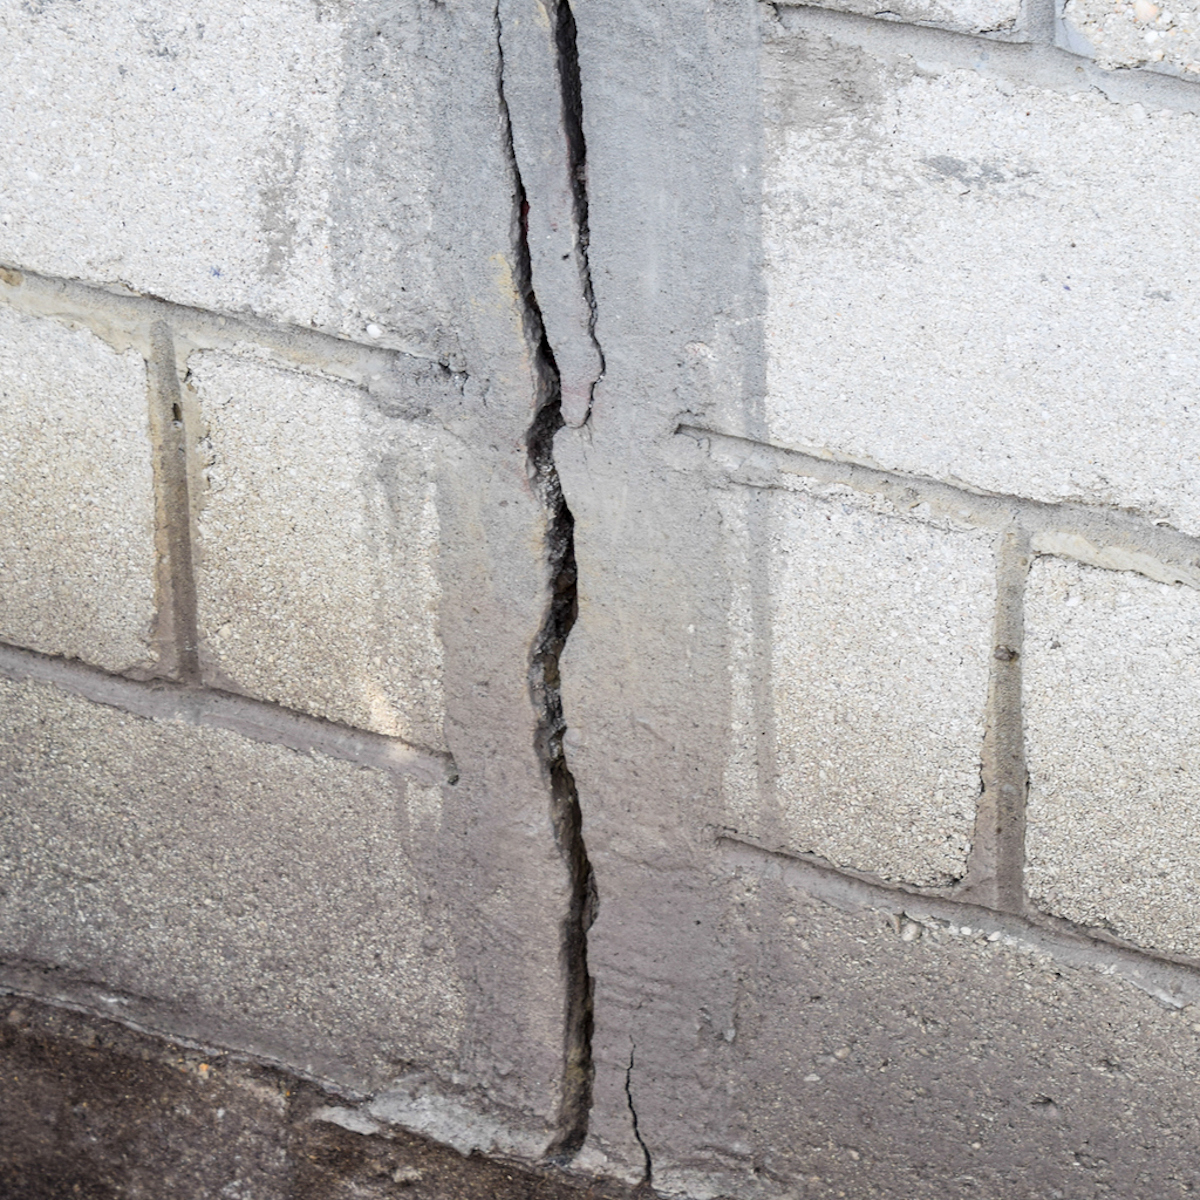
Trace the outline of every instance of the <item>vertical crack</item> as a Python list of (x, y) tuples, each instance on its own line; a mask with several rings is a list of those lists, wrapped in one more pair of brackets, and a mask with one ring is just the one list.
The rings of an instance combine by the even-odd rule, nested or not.
[(564, 126), (567, 138), (568, 162), (573, 199), (577, 240), (576, 245), (580, 278), (588, 311), (588, 334), (599, 361), (599, 375), (590, 384), (587, 412), (582, 419), (587, 420), (594, 397), (595, 386), (604, 375), (605, 357), (596, 332), (596, 305), (590, 268), (589, 251), (590, 241), (587, 186), (586, 145), (583, 124), (582, 86), (578, 52), (576, 23), (568, 0), (558, 0), (555, 32), (559, 77), (561, 85)]
[(644, 1162), (644, 1173), (641, 1183), (647, 1187), (652, 1183), (652, 1159), (649, 1149), (640, 1132), (638, 1118), (632, 1094), (632, 1078), (635, 1062), (635, 1048), (631, 1041), (629, 1062), (625, 1074), (625, 1093), (630, 1114), (634, 1137), (642, 1151)]
[(526, 435), (527, 461), (533, 488), (544, 506), (546, 517), (546, 552), (551, 594), (532, 648), (529, 675), (531, 696), (537, 716), (535, 748), (550, 786), (552, 822), (556, 841), (567, 868), (571, 899), (561, 925), (561, 956), (566, 982), (563, 1069), (557, 1134), (546, 1151), (549, 1160), (565, 1164), (579, 1151), (586, 1137), (592, 1098), (593, 983), (587, 964), (587, 934), (596, 913), (596, 891), (582, 833), (582, 815), (575, 782), (562, 747), (565, 725), (560, 685), (560, 657), (577, 615), (576, 567), (573, 536), (574, 519), (565, 500), (554, 460), (554, 436), (563, 425), (561, 379), (533, 286), (527, 221), (529, 205), (515, 150), (511, 116), (506, 98), (500, 7), (498, 2), (494, 14), (499, 67), (498, 92), (503, 134), (514, 188), (514, 277), (521, 296), (525, 334), (532, 351), (537, 391), (535, 414)]

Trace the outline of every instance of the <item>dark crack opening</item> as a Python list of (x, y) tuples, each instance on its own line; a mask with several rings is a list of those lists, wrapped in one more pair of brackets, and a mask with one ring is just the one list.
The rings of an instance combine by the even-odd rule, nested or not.
[[(553, 829), (568, 871), (571, 899), (562, 921), (561, 955), (566, 981), (563, 1075), (557, 1133), (547, 1151), (548, 1160), (565, 1165), (575, 1156), (586, 1138), (592, 1099), (593, 982), (587, 964), (587, 934), (596, 913), (596, 890), (582, 834), (582, 816), (575, 780), (568, 767), (563, 747), (565, 725), (560, 685), (560, 658), (577, 615), (577, 577), (573, 537), (574, 519), (565, 500), (554, 460), (554, 436), (563, 426), (560, 374), (545, 329), (533, 283), (527, 224), (528, 200), (516, 157), (510, 114), (504, 91), (504, 65), (499, 5), (494, 16), (499, 62), (499, 104), (514, 190), (515, 280), (522, 298), (525, 333), (532, 352), (538, 392), (534, 418), (525, 436), (531, 484), (546, 510), (546, 552), (550, 583), (549, 601), (531, 652), (530, 691), (538, 718), (534, 745), (550, 785)], [(573, 86), (578, 109), (578, 65), (572, 56), (574, 85), (564, 84), (563, 41), (559, 39), (559, 68), (565, 108), (572, 104), (567, 94)], [(566, 9), (571, 31), (570, 50), (573, 56), (573, 21)], [(559, 7), (560, 32), (564, 6)]]

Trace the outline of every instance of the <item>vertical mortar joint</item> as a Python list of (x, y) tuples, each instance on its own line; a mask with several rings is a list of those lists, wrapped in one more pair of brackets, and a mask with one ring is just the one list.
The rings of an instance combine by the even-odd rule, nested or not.
[(981, 775), (982, 787), (977, 810), (976, 825), (967, 875), (958, 897), (1005, 911), (1020, 913), (1024, 908), (1025, 811), (1028, 783), (1023, 734), (1022, 687), (1025, 588), (1032, 555), (1028, 531), (1013, 527), (1000, 534), (996, 550), (997, 597), (994, 618)]
[(154, 449), (157, 573), (157, 626), (155, 635), (161, 646), (160, 656), (168, 673), (185, 683), (198, 683), (200, 679), (198, 652), (198, 617), (192, 546), (186, 406), (183, 401), (172, 329), (161, 319), (151, 326), (149, 364), (150, 424)]

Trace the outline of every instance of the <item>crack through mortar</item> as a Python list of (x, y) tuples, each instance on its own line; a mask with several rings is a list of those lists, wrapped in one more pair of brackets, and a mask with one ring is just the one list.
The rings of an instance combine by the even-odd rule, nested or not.
[[(562, 747), (565, 725), (560, 685), (560, 657), (577, 615), (576, 566), (573, 535), (574, 519), (563, 494), (553, 455), (553, 438), (562, 425), (560, 373), (547, 337), (532, 279), (532, 263), (527, 230), (528, 200), (516, 156), (511, 116), (504, 90), (505, 68), (499, 2), (494, 17), (498, 62), (498, 96), (504, 142), (515, 193), (514, 218), (515, 279), (522, 301), (526, 337), (532, 349), (538, 390), (537, 409), (526, 436), (529, 471), (534, 489), (544, 505), (547, 520), (546, 551), (551, 583), (549, 602), (530, 654), (530, 692), (538, 717), (534, 746), (550, 784), (552, 817), (556, 840), (567, 867), (571, 897), (562, 925), (561, 955), (566, 981), (563, 1075), (557, 1133), (547, 1149), (546, 1159), (563, 1166), (572, 1160), (586, 1139), (592, 1098), (593, 981), (587, 964), (587, 934), (595, 916), (597, 896), (582, 834), (582, 814), (575, 782)], [(569, 139), (577, 222), (586, 218), (586, 197), (582, 174), (583, 142), (574, 19), (564, 0), (557, 7), (558, 72)], [(591, 288), (586, 284), (587, 300), (592, 305)]]

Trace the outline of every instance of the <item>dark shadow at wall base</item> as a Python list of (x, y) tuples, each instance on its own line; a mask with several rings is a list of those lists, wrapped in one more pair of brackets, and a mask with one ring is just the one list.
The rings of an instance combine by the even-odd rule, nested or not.
[(592, 1182), (457, 1151), (403, 1131), (364, 1136), (312, 1118), (332, 1098), (316, 1087), (271, 1068), (181, 1046), (105, 1021), (7, 995), (0, 998), (0, 1197), (7, 1200), (384, 1200), (622, 1200), (639, 1194), (618, 1184)]

